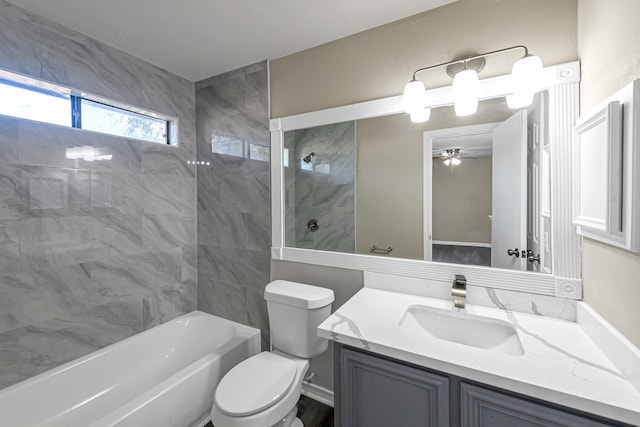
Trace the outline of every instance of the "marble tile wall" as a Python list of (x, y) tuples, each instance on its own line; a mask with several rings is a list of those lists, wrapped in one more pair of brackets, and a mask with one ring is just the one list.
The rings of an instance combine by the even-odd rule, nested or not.
[[(297, 247), (296, 218), (296, 163), (301, 160), (297, 158), (296, 147), (296, 131), (284, 132), (284, 138), (283, 143), (285, 151), (284, 153), (286, 161), (284, 171), (284, 189), (285, 237), (285, 246), (290, 247)], [(301, 233), (307, 231), (301, 229)]]
[[(267, 62), (262, 62), (196, 83), (196, 110), (197, 156), (200, 163), (197, 173), (198, 255), (198, 309), (262, 329), (262, 348), (268, 349), (269, 338), (266, 305), (263, 297), (264, 289), (270, 278), (270, 172), (269, 157), (258, 160), (251, 158), (250, 146), (270, 147)], [(234, 155), (213, 152), (213, 143), (227, 140), (240, 149), (231, 150)]]
[[(286, 226), (285, 231), (294, 235), (286, 237), (287, 244), (295, 242), (292, 246), (300, 248), (351, 253), (355, 253), (355, 122), (346, 122), (290, 132), (285, 135), (285, 147), (289, 148), (289, 168), (296, 172), (285, 172), (287, 199), (285, 212)], [(307, 222), (311, 219), (318, 219), (319, 229), (313, 232), (307, 230)], [(314, 153), (308, 164), (301, 160), (312, 153)]]
[(477, 265), (491, 267), (491, 248), (456, 245), (432, 244), (432, 261), (460, 264)]
[[(197, 308), (196, 170), (187, 160), (195, 158), (195, 101), (194, 84), (129, 55), (46, 20), (0, 0), (0, 68), (71, 87), (110, 99), (179, 118), (178, 147), (168, 146), (0, 116), (0, 389)], [(113, 156), (109, 161), (68, 160), (65, 155), (65, 149), (85, 145), (94, 146)]]

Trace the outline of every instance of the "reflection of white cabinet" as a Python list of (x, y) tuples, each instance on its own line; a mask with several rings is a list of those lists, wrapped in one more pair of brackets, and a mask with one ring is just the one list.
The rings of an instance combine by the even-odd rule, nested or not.
[(636, 252), (640, 252), (640, 198), (637, 193), (640, 189), (640, 150), (637, 132), (640, 132), (640, 103), (640, 79), (628, 85), (579, 119), (575, 127), (576, 135), (573, 153), (574, 159), (574, 223), (581, 235)]

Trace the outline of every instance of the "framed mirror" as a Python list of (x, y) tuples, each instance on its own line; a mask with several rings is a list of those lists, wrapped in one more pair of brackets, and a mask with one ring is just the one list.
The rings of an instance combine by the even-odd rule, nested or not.
[[(459, 272), (478, 285), (574, 298), (581, 298), (579, 241), (571, 222), (571, 138), (578, 105), (579, 64), (575, 62), (546, 68), (544, 89), (527, 110), (508, 110), (503, 98), (509, 93), (509, 76), (481, 80), (479, 113), (460, 119), (453, 114), (451, 87), (427, 90), (433, 117), (426, 124), (412, 124), (402, 110), (402, 97), (394, 97), (271, 120), (272, 146), (273, 259), (285, 260), (445, 280)], [(504, 128), (519, 128), (518, 144), (513, 143), (514, 135), (501, 136)]]

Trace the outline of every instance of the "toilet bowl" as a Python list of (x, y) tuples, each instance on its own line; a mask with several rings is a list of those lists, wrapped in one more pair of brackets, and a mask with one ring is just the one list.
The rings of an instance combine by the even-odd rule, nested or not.
[(296, 426), (296, 404), (299, 398), (303, 379), (310, 363), (304, 359), (293, 359), (289, 356), (276, 351), (274, 352), (263, 352), (242, 362), (230, 370), (221, 381), (215, 394), (214, 403), (211, 416), (213, 424), (217, 427), (267, 427), (271, 426), (284, 427)]
[(272, 352), (266, 351), (245, 360), (230, 370), (219, 383), (215, 393), (211, 416), (214, 427), (303, 427), (302, 422), (296, 417), (297, 411), (296, 404), (300, 396), (303, 380), (309, 366), (309, 359), (326, 351), (328, 341), (318, 337), (316, 331), (318, 325), (330, 315), (331, 305), (334, 299), (333, 290), (292, 282), (279, 280), (269, 283), (265, 290), (270, 323)]

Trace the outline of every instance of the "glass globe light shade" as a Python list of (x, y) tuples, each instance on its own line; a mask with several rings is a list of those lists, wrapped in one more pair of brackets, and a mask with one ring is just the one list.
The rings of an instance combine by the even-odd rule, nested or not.
[(423, 109), (411, 111), (410, 114), (410, 118), (413, 123), (421, 123), (425, 122), (429, 120), (430, 116), (431, 109), (429, 108), (421, 108)]
[(537, 56), (529, 55), (515, 62), (512, 69), (511, 79), (512, 89), (512, 94), (506, 97), (509, 108), (518, 109), (526, 107), (532, 103), (534, 98), (535, 93), (541, 89), (543, 83), (544, 77), (543, 65), (541, 59)]
[(534, 94), (539, 91), (542, 87), (544, 76), (543, 64), (539, 56), (528, 55), (515, 62), (512, 68), (512, 75), (513, 93), (530, 93)]
[(413, 113), (413, 112), (425, 109), (427, 102), (427, 98), (424, 83), (416, 80), (413, 80), (405, 85), (403, 93), (403, 107), (405, 112), (409, 114)]
[(474, 114), (477, 110), (478, 104), (479, 80), (477, 72), (473, 70), (463, 70), (455, 75), (453, 82), (453, 87), (454, 109), (457, 116), (466, 116)]
[(524, 108), (528, 106), (533, 102), (534, 98), (534, 93), (532, 92), (520, 91), (506, 96), (507, 106), (512, 109), (519, 109)]

